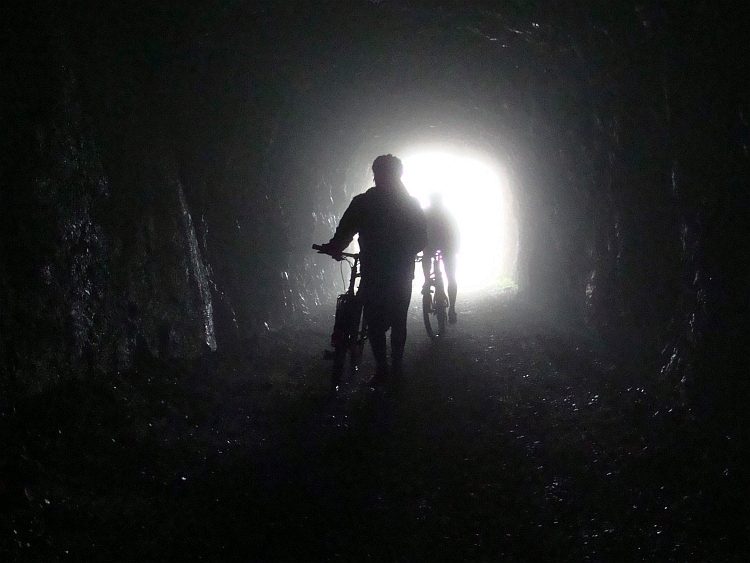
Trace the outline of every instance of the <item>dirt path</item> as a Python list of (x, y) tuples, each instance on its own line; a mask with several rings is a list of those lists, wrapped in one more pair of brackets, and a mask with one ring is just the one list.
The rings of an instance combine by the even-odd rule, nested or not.
[(408, 371), (404, 381), (376, 391), (365, 386), (371, 357), (333, 400), (328, 396), (328, 365), (319, 356), (327, 338), (329, 318), (312, 319), (303, 329), (271, 332), (231, 353), (218, 354), (195, 366), (146, 364), (114, 381), (101, 377), (67, 386), (22, 408), (14, 422), (23, 443), (24, 498), (1, 515), (8, 561), (198, 561), (741, 561), (744, 551), (731, 543), (746, 530), (746, 514), (729, 515), (727, 502), (736, 483), (726, 447), (716, 447), (716, 435), (696, 428), (662, 388), (642, 385), (642, 374), (612, 360), (584, 337), (546, 324), (518, 304), (489, 298), (464, 303), (460, 320), (439, 347), (426, 339), (415, 308), (407, 351)]

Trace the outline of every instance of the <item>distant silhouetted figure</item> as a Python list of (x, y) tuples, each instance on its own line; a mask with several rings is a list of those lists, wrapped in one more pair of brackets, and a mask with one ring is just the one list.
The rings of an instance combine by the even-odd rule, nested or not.
[(351, 243), (355, 234), (359, 234), (361, 277), (358, 295), (362, 296), (364, 316), (377, 368), (371, 384), (382, 384), (389, 376), (386, 347), (386, 332), (391, 329), (391, 356), (393, 375), (402, 374), (404, 349), (407, 336), (407, 318), (414, 276), (416, 254), (423, 249), (426, 241), (425, 216), (416, 198), (409, 195), (401, 180), (403, 165), (399, 159), (389, 154), (377, 157), (372, 166), (375, 185), (363, 194), (355, 196), (342, 217), (333, 238), (323, 246), (332, 254), (340, 253)]
[(444, 204), (442, 195), (434, 192), (430, 197), (430, 207), (424, 210), (426, 218), (428, 238), (424, 253), (425, 258), (422, 262), (426, 285), (430, 274), (430, 256), (434, 255), (437, 250), (441, 251), (448, 284), (449, 312), (449, 323), (455, 323), (457, 319), (455, 307), (457, 296), (457, 263), (456, 256), (459, 248), (460, 234), (456, 220)]

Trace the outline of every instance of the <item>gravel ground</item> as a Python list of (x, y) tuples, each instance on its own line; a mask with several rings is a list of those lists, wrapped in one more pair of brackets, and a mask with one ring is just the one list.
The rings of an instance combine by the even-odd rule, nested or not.
[(4, 444), (0, 552), (2, 561), (497, 561), (508, 562), (547, 561), (747, 561), (749, 489), (743, 479), (745, 443), (739, 437), (687, 415), (674, 390), (650, 377), (634, 361), (617, 359), (583, 334), (547, 323), (516, 301), (498, 295), (464, 301), (458, 322), (438, 345), (427, 340), (414, 304), (404, 381), (374, 390), (365, 385), (372, 366), (369, 349), (361, 371), (348, 377), (336, 397), (330, 394), (329, 364), (321, 358), (331, 324), (330, 310), (308, 320), (302, 328), (273, 330), (230, 351), (223, 350), (192, 364), (142, 358), (128, 374), (86, 376), (29, 400), (3, 421)]

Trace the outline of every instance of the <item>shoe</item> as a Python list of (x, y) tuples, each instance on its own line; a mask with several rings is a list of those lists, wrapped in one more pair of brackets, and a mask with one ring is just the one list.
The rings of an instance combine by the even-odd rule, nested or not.
[(455, 324), (457, 321), (457, 315), (455, 311), (456, 310), (449, 310), (448, 318), (449, 324)]

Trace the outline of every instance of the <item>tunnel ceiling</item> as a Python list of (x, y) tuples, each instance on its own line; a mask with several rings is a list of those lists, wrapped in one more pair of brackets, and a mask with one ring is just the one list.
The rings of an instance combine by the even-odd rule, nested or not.
[(435, 2), (373, 0), (342, 2), (64, 2), (42, 7), (31, 2), (6, 4), (2, 35), (4, 220), (3, 247), (4, 352), (7, 365), (35, 364), (38, 377), (61, 359), (37, 353), (34, 326), (54, 312), (42, 340), (60, 351), (66, 366), (92, 362), (106, 371), (128, 363), (136, 339), (158, 356), (196, 355), (207, 343), (207, 310), (215, 317), (214, 337), (226, 341), (302, 315), (331, 294), (320, 285), (327, 275), (305, 254), (314, 236), (331, 230), (358, 185), (358, 173), (376, 153), (414, 141), (447, 141), (489, 152), (510, 169), (519, 207), (521, 284), (529, 298), (605, 336), (629, 341), (652, 355), (697, 354), (699, 336), (718, 323), (735, 334), (744, 310), (731, 306), (747, 279), (746, 247), (748, 127), (746, 10), (712, 3), (646, 2)]

